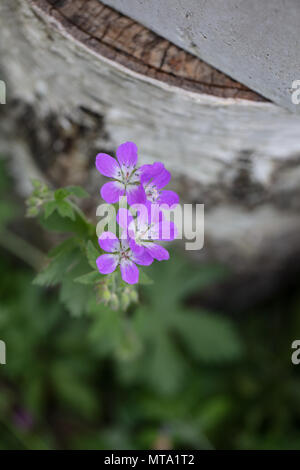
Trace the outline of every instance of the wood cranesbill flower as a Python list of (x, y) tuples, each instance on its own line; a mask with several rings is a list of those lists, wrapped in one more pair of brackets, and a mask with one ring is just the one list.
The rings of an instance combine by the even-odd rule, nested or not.
[(169, 259), (169, 252), (163, 247), (154, 241), (171, 241), (175, 239), (177, 235), (177, 231), (174, 223), (168, 220), (166, 220), (158, 205), (151, 205), (151, 211), (147, 208), (138, 212), (135, 218), (128, 210), (123, 208), (119, 209), (117, 216), (117, 223), (121, 226), (126, 237), (129, 241), (129, 245), (133, 253), (141, 255), (147, 253), (157, 260), (160, 261)]
[(129, 245), (128, 240), (124, 239), (119, 240), (116, 235), (111, 232), (103, 232), (99, 238), (98, 241), (101, 248), (108, 253), (102, 255), (97, 258), (96, 262), (98, 269), (101, 274), (109, 274), (115, 271), (118, 266), (120, 266), (121, 276), (124, 281), (129, 284), (134, 284), (138, 283), (139, 277), (139, 271), (137, 265), (135, 264), (147, 266), (153, 262), (153, 258), (149, 253), (145, 251), (137, 253), (138, 252), (133, 252)]
[[(145, 202), (148, 204), (156, 204), (161, 205), (163, 204), (170, 207), (175, 206), (179, 203), (179, 198), (178, 194), (173, 191), (162, 189), (169, 184), (171, 178), (171, 174), (165, 167), (161, 162), (155, 162), (153, 165), (147, 164), (140, 167), (139, 171), (141, 184), (143, 188), (145, 196)], [(141, 196), (139, 193), (139, 199), (136, 197), (134, 197), (136, 203), (141, 203)]]
[(137, 165), (138, 156), (136, 143), (131, 142), (125, 142), (117, 148), (116, 155), (117, 159), (114, 158), (107, 154), (101, 153), (96, 156), (96, 169), (103, 175), (113, 179), (112, 181), (105, 183), (101, 189), (101, 197), (108, 203), (114, 203), (118, 202), (119, 198), (126, 195), (129, 204), (136, 202), (143, 202), (139, 196), (141, 191), (139, 170), (136, 165)]

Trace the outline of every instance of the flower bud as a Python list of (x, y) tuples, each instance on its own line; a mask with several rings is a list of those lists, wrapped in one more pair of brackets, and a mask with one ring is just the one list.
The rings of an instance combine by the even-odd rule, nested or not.
[(104, 303), (106, 304), (110, 301), (111, 297), (111, 293), (107, 287), (106, 285), (101, 294), (101, 297)]
[(133, 291), (132, 289), (131, 296), (131, 301), (135, 303), (137, 303), (139, 300), (138, 292), (134, 289)]
[(120, 306), (120, 302), (116, 294), (114, 292), (112, 295), (111, 293), (111, 297), (109, 305), (112, 310), (118, 310)]
[(29, 217), (36, 217), (38, 215), (39, 211), (37, 207), (32, 206), (27, 209), (26, 216)]
[(122, 310), (127, 310), (131, 302), (130, 303), (130, 299), (131, 301), (129, 293), (125, 290), (121, 295), (121, 306)]

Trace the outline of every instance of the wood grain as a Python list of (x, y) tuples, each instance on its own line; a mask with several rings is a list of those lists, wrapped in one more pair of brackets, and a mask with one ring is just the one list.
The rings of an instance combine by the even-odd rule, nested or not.
[(237, 98), (255, 101), (265, 101), (264, 98), (210, 66), (194, 56), (171, 43), (129, 18), (104, 5), (97, 0), (30, 0), (30, 2), (54, 18), (71, 35), (77, 40), (83, 43), (95, 52), (136, 72), (167, 83), (190, 91), (202, 93), (224, 98)]

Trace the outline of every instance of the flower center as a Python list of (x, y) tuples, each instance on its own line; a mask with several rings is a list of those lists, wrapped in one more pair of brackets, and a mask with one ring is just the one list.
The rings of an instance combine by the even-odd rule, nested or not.
[(147, 198), (148, 199), (152, 202), (156, 202), (159, 197), (159, 192), (155, 186), (148, 186), (145, 190)]
[(136, 233), (135, 238), (135, 242), (139, 245), (140, 245), (144, 242), (142, 241), (145, 240), (151, 239), (150, 231), (151, 227), (151, 226), (147, 225), (146, 226), (140, 227)]
[(135, 167), (123, 164), (119, 172), (118, 176), (121, 180), (124, 185), (126, 186), (129, 184), (134, 184), (139, 182), (138, 173), (139, 172), (135, 170)]
[(119, 261), (124, 260), (128, 260), (130, 259), (131, 251), (127, 249), (128, 250), (121, 250), (119, 253)]

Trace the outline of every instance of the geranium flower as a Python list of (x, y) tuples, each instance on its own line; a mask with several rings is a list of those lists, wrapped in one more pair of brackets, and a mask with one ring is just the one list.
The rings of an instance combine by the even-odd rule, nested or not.
[(114, 180), (104, 184), (101, 189), (101, 197), (108, 203), (114, 203), (118, 202), (119, 198), (126, 195), (129, 204), (136, 202), (142, 202), (143, 194), (141, 194), (140, 177), (140, 173), (136, 166), (138, 157), (136, 144), (132, 142), (125, 142), (117, 148), (116, 154), (117, 160), (109, 155), (101, 153), (96, 156), (96, 169), (103, 175), (111, 178)]
[[(145, 193), (145, 199), (148, 204), (154, 203), (160, 205), (164, 204), (170, 207), (175, 206), (179, 203), (179, 196), (174, 191), (166, 190), (162, 189), (170, 182), (171, 176), (170, 172), (166, 170), (165, 166), (161, 162), (157, 162), (151, 165), (145, 165), (141, 166), (139, 170), (140, 176), (140, 180)], [(139, 192), (139, 198), (136, 197), (134, 198), (136, 203), (141, 203), (141, 195)]]
[(98, 240), (100, 247), (109, 254), (102, 255), (97, 258), (96, 262), (98, 269), (101, 274), (109, 274), (115, 271), (118, 266), (120, 266), (121, 276), (124, 281), (129, 284), (134, 284), (138, 283), (139, 277), (139, 271), (136, 264), (148, 266), (153, 262), (153, 257), (147, 252), (134, 253), (131, 249), (127, 240), (123, 239), (119, 240), (116, 235), (111, 232), (103, 232)]
[(148, 209), (138, 211), (137, 217), (133, 217), (132, 215), (127, 209), (123, 208), (119, 209), (117, 216), (117, 223), (123, 228), (123, 232), (129, 240), (129, 245), (133, 253), (141, 255), (147, 253), (157, 260), (160, 261), (169, 259), (169, 253), (165, 248), (154, 242), (154, 240), (166, 241), (170, 241), (175, 239), (177, 235), (177, 231), (174, 223), (165, 219), (163, 214), (159, 209), (159, 205), (152, 205), (151, 216)]

